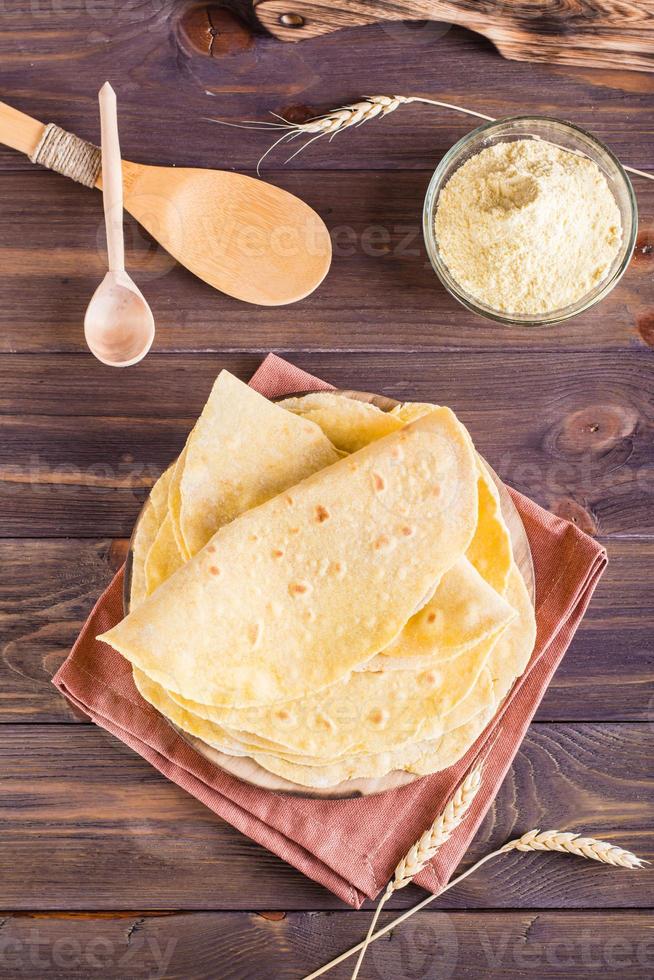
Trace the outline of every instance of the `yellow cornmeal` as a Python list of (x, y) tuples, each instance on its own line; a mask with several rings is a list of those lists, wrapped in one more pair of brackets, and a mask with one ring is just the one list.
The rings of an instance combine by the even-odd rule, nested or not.
[(443, 260), (454, 280), (474, 299), (499, 312), (511, 314), (547, 314), (578, 301), (606, 277), (622, 242), (620, 211), (601, 170), (590, 158), (562, 149), (546, 141), (525, 139), (492, 145), (469, 159), (455, 172), (440, 193), (435, 220), (436, 239)]

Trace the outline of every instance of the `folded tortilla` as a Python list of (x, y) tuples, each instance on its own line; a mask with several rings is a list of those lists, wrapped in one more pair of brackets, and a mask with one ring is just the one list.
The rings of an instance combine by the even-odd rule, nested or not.
[(534, 610), (521, 575), (515, 564), (511, 571), (507, 593), (518, 614), (499, 638), (474, 689), (445, 719), (445, 732), (440, 737), (407, 743), (380, 753), (346, 757), (320, 766), (303, 763), (297, 758), (250, 751), (245, 754), (251, 755), (260, 766), (284, 778), (308, 787), (323, 788), (338, 785), (349, 779), (380, 777), (396, 769), (403, 769), (418, 775), (427, 775), (450, 767), (465, 755), (492, 719), (501, 701), (516, 680), (525, 670), (533, 651), (536, 632)]
[(185, 563), (185, 556), (180, 552), (177, 539), (174, 533), (172, 514), (168, 510), (158, 530), (145, 559), (145, 573), (146, 595), (142, 597), (141, 601), (153, 592), (179, 568)]
[[(136, 670), (135, 681), (144, 697), (181, 728), (222, 752), (252, 757), (262, 768), (302, 785), (318, 788), (332, 786), (349, 779), (378, 777), (398, 768), (423, 775), (449, 767), (465, 754), (492, 718), (501, 700), (528, 663), (535, 641), (535, 616), (525, 585), (517, 568), (512, 566), (508, 594), (518, 614), (492, 648), (482, 671), (464, 697), (442, 715), (442, 734), (435, 736), (437, 729), (430, 711), (439, 713), (449, 706), (447, 701), (410, 696), (419, 688), (408, 672), (396, 675), (392, 689), (381, 674), (374, 679), (358, 677), (348, 696), (314, 699), (311, 729), (320, 733), (318, 737), (335, 749), (347, 743), (348, 749), (339, 756), (328, 758), (294, 752), (281, 745), (241, 731), (237, 734), (182, 707), (159, 687)], [(376, 688), (392, 706), (383, 731), (366, 716), (371, 691)], [(359, 732), (344, 741), (339, 732), (332, 738), (334, 722), (344, 723)], [(312, 714), (305, 706), (304, 715), (279, 720), (277, 730), (294, 722), (306, 725)], [(397, 692), (403, 689), (411, 707), (408, 713), (398, 707)], [(416, 726), (416, 719), (423, 711), (427, 712), (426, 722)], [(417, 736), (405, 742), (404, 735), (411, 729)], [(376, 751), (358, 751), (364, 746), (376, 746)], [(448, 676), (443, 678), (448, 688), (452, 681)], [(317, 723), (320, 717), (326, 722), (321, 726)]]
[(477, 465), (465, 431), (450, 409), (442, 408), (328, 467), (221, 528), (206, 546), (131, 614), (101, 638), (170, 692), (199, 703), (240, 707), (264, 705), (304, 696), (335, 683), (391, 643), (436, 582), (470, 545), (477, 522)]
[(515, 614), (511, 605), (488, 584), (466, 557), (462, 556), (443, 576), (432, 597), (408, 622), (397, 638), (363, 667), (368, 670), (410, 669), (423, 669), (436, 666), (502, 631)]
[(145, 568), (146, 557), (156, 537), (159, 527), (156, 512), (150, 500), (148, 500), (140, 516), (132, 544), (132, 563), (130, 601), (131, 606), (135, 607), (147, 597), (148, 592)]
[[(209, 537), (221, 526), (256, 503), (263, 502), (304, 477), (336, 461), (340, 456), (320, 429), (311, 422), (293, 418), (224, 370), (216, 381), (203, 411), (179, 457), (153, 487), (150, 500), (158, 519), (158, 533), (152, 541), (152, 523), (148, 518), (148, 535), (138, 527), (133, 547), (137, 584), (132, 586), (131, 603), (132, 609), (191, 557), (191, 548), (198, 550), (196, 536)], [(285, 467), (280, 466), (280, 446), (288, 457)], [(182, 481), (184, 477), (188, 495), (184, 504)], [(184, 513), (186, 536), (182, 529), (182, 509)], [(202, 446), (206, 452), (206, 461), (201, 452)], [(233, 454), (238, 442), (240, 451)]]
[(189, 441), (193, 435), (194, 429), (182, 451), (172, 467), (172, 475), (169, 483), (168, 496), (168, 516), (170, 520), (170, 529), (173, 535), (178, 552), (184, 562), (192, 556), (181, 526), (181, 508), (182, 504), (181, 487), (182, 477), (184, 473)]
[[(468, 574), (465, 578), (457, 566), (449, 571), (432, 602), (424, 605), (423, 612), (413, 617), (393, 644), (360, 668), (374, 670), (407, 669), (411, 663), (417, 669), (428, 664), (435, 655), (444, 656), (448, 651), (442, 647), (443, 631), (436, 625), (442, 621), (449, 626), (449, 649), (453, 656), (459, 648), (478, 642), (494, 630), (500, 630), (508, 620), (499, 615), (498, 602), (506, 590), (513, 559), (511, 537), (503, 517), (499, 493), (485, 463), (477, 454), (478, 480), (478, 520), (474, 536), (465, 556), (489, 587), (483, 592)], [(317, 422), (337, 447), (349, 452), (434, 411), (436, 404), (408, 402), (398, 405), (388, 412), (343, 394), (321, 392), (287, 399), (279, 403), (285, 408)], [(501, 619), (493, 626), (493, 616)], [(430, 619), (434, 625), (427, 631)]]
[(189, 557), (195, 555), (209, 540), (216, 530), (244, 512), (270, 499), (315, 472), (337, 461), (341, 457), (318, 425), (311, 421), (286, 412), (226, 371), (222, 371), (188, 440), (182, 465), (177, 467), (171, 487), (169, 503)]
[[(466, 722), (493, 697), (490, 675), (485, 685), (478, 683), (494, 641), (489, 641), (436, 669), (425, 671), (359, 672), (319, 693), (277, 706), (239, 710), (214, 708), (185, 700), (174, 694), (167, 694), (185, 713), (185, 721), (171, 718), (182, 727), (216, 745), (220, 729), (226, 734), (230, 725), (279, 744), (281, 755), (287, 750), (319, 761), (354, 755), (384, 752), (418, 740), (440, 736), (445, 730), (444, 718), (467, 699)], [(139, 678), (138, 682), (142, 689), (147, 685)], [(212, 736), (211, 726), (217, 726)]]
[[(357, 451), (372, 442), (402, 428), (405, 421), (381, 410), (372, 404), (332, 392), (320, 392), (312, 394), (284, 399), (278, 404), (288, 411), (315, 422), (319, 426), (335, 447), (349, 454)], [(436, 406), (430, 406), (432, 412)]]
[(130, 594), (130, 605), (134, 607), (144, 600), (148, 594), (146, 571), (146, 559), (167, 512), (168, 489), (173, 467), (172, 466), (159, 476), (152, 488), (149, 499), (143, 509), (136, 527), (132, 544), (132, 572)]

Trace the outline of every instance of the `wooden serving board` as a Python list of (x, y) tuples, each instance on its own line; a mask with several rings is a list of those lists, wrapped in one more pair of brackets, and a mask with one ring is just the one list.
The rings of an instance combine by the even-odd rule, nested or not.
[[(219, 751), (198, 738), (184, 731), (166, 719), (182, 738), (203, 756), (228, 773), (248, 783), (276, 792), (305, 797), (335, 799), (371, 795), (397, 788), (424, 777), (403, 771), (393, 771), (381, 777), (351, 779), (329, 788), (319, 789), (308, 788), (271, 773), (247, 756), (233, 756)], [(511, 536), (514, 558), (523, 577), (533, 604), (535, 602), (535, 572), (528, 538), (520, 516), (506, 487), (490, 466), (486, 465), (499, 491), (503, 516)], [(332, 391), (332, 393), (370, 403), (387, 412), (401, 403), (389, 397), (366, 392), (348, 390)], [(125, 614), (129, 613), (133, 559), (133, 543), (140, 516), (136, 522), (127, 554), (125, 569), (123, 599)], [(313, 392), (298, 392), (297, 397)]]
[(654, 71), (654, 0), (521, 0), (491, 0), (481, 3), (476, 0), (260, 0), (255, 5), (255, 12), (262, 25), (279, 40), (298, 41), (345, 28), (378, 22), (422, 20), (463, 26), (487, 37), (506, 58), (513, 60), (547, 62), (619, 69)]

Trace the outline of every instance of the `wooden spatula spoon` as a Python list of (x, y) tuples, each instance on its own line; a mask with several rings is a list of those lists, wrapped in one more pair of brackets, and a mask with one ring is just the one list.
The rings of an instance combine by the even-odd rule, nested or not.
[(113, 367), (125, 367), (135, 364), (143, 358), (150, 348), (154, 338), (155, 330), (153, 315), (144, 297), (125, 270), (124, 257), (122, 173), (118, 132), (116, 95), (109, 83), (105, 83), (99, 94), (102, 141), (102, 170), (104, 177), (103, 194), (109, 270), (90, 301), (84, 320), (84, 333), (89, 348), (100, 361)]
[[(210, 285), (241, 300), (265, 306), (283, 305), (302, 299), (318, 286), (331, 266), (331, 244), (327, 228), (314, 210), (289, 192), (248, 176), (225, 171), (151, 166), (122, 161), (124, 206), (174, 258)], [(46, 126), (0, 101), (0, 142), (72, 177), (74, 159), (93, 152), (93, 146), (58, 129), (51, 135), (63, 151), (34, 156), (42, 141)], [(91, 170), (90, 186), (102, 187), (100, 176)]]

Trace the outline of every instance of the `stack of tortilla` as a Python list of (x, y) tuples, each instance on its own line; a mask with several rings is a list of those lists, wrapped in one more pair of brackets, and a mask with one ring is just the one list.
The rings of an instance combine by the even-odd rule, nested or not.
[(448, 408), (407, 402), (386, 413), (372, 405), (332, 393), (311, 394), (274, 404), (222, 371), (180, 457), (156, 482), (134, 535), (131, 604), (125, 619), (101, 637), (131, 662), (140, 694), (181, 730), (230, 755), (249, 757), (269, 772), (304, 787), (327, 788), (358, 777), (379, 777), (398, 770), (425, 775), (452, 766), (478, 737), (529, 660), (536, 636), (532, 603), (515, 561), (497, 490), (463, 425)]

